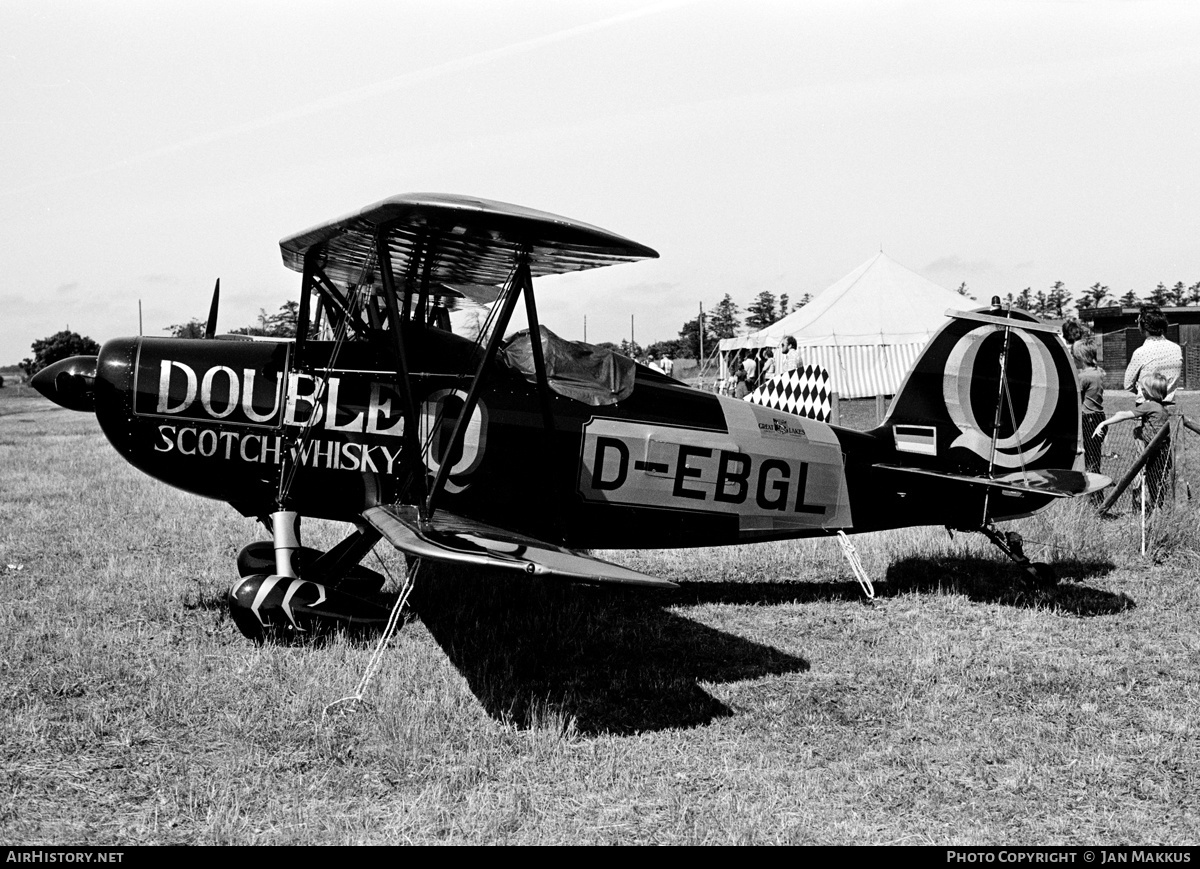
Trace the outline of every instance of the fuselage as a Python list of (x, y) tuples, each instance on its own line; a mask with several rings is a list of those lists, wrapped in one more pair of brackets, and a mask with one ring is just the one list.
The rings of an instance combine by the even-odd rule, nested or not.
[[(577, 548), (638, 548), (717, 545), (924, 524), (959, 524), (983, 493), (934, 480), (901, 480), (874, 467), (896, 460), (889, 438), (849, 430), (694, 389), (642, 367), (631, 395), (619, 402), (597, 406), (551, 392), (547, 418), (536, 387), (501, 360), (487, 370), (480, 400), (452, 462), (441, 506), (459, 515)], [(404, 474), (404, 389), (395, 369), (367, 343), (307, 342), (299, 360), (293, 342), (132, 338), (108, 341), (98, 358), (95, 409), (105, 435), (129, 462), (159, 480), (202, 496), (226, 501), (248, 516), (267, 516), (282, 499), (303, 515), (354, 522), (365, 508), (400, 501), (412, 492), (411, 473)], [(436, 473), (468, 388), (479, 350), (459, 336), (428, 329), (410, 375), (426, 474)], [(1014, 513), (1028, 513), (1046, 501), (1024, 497), (1005, 505)]]

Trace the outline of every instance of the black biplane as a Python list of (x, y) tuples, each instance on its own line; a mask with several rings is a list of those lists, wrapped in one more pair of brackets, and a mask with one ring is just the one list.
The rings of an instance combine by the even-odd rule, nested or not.
[[(714, 546), (931, 524), (984, 532), (1038, 582), (1054, 581), (1047, 567), (1027, 561), (1015, 535), (998, 532), (994, 523), (1037, 512), (1058, 498), (1090, 493), (1110, 482), (1081, 468), (1079, 390), (1071, 359), (1055, 330), (1027, 313), (999, 308), (951, 313), (907, 376), (882, 425), (863, 433), (699, 390), (602, 348), (563, 340), (538, 323), (533, 279), (658, 256), (648, 247), (582, 222), (509, 204), (450, 195), (416, 194), (390, 198), (281, 241), (284, 265), (303, 274), (294, 340), (122, 338), (106, 342), (98, 357), (75, 357), (47, 367), (33, 379), (37, 389), (66, 407), (95, 412), (104, 434), (130, 463), (161, 481), (228, 504), (262, 521), (273, 537), (243, 549), (229, 604), (245, 634), (385, 620), (387, 612), (371, 595), (383, 578), (358, 563), (383, 538), (410, 558), (463, 563), (596, 583), (668, 586), (673, 584), (592, 556), (589, 550)], [(354, 527), (344, 541), (325, 553), (300, 546), (300, 516), (343, 521)], [(451, 331), (449, 309), (463, 297), (488, 306), (489, 319), (475, 341)], [(529, 329), (505, 336), (522, 301)], [(216, 296), (205, 337), (215, 337)]]

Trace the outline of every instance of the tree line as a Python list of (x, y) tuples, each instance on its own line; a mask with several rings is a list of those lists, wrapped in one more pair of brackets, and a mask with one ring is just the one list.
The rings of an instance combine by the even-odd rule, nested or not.
[[(295, 301), (287, 301), (273, 314), (267, 314), (266, 309), (260, 308), (258, 319), (255, 323), (230, 330), (226, 330), (223, 334), (238, 334), (250, 336), (281, 337), (295, 337), (298, 323), (299, 303)], [(173, 337), (182, 338), (204, 338), (207, 322), (200, 318), (193, 318), (185, 323), (168, 326), (164, 330)]]
[[(730, 294), (684, 323), (675, 339), (656, 341), (644, 346), (626, 339), (618, 343), (606, 342), (599, 344), (633, 358), (659, 358), (664, 355), (679, 359), (698, 359), (712, 356), (720, 340), (738, 335), (742, 330), (757, 331), (800, 309), (812, 299), (811, 293), (793, 301), (786, 293), (778, 296), (764, 289), (743, 310)], [(1149, 302), (1163, 307), (1200, 305), (1200, 281), (1186, 286), (1181, 280), (1169, 288), (1163, 281), (1143, 297), (1132, 288), (1119, 297), (1106, 285), (1096, 282), (1076, 299), (1062, 281), (1057, 281), (1047, 289), (1034, 292), (1030, 286), (1004, 297), (1005, 303), (1045, 318), (1060, 319), (1070, 315), (1070, 308), (1097, 308), (1117, 305), (1130, 308)], [(49, 364), (74, 355), (93, 355), (99, 352), (99, 344), (87, 337), (65, 330), (34, 342), (31, 346), (34, 355), (21, 361), (20, 366), (29, 377)], [(273, 314), (261, 308), (256, 322), (227, 332), (249, 336), (292, 337), (296, 335), (299, 305), (297, 301), (287, 301)], [(207, 323), (199, 317), (183, 323), (174, 324), (163, 330), (173, 337), (202, 338)], [(955, 291), (974, 300), (964, 281)]]
[[(89, 337), (68, 330), (64, 330), (34, 342), (31, 346), (33, 355), (22, 360), (19, 366), (30, 378), (43, 368), (60, 360), (78, 355), (97, 355), (101, 346)], [(231, 330), (227, 333), (253, 336), (292, 337), (296, 335), (299, 304), (293, 300), (283, 304), (275, 314), (269, 314), (261, 308), (257, 322)], [(206, 320), (194, 318), (184, 323), (174, 324), (163, 329), (172, 337), (185, 338), (203, 338), (206, 330)]]
[[(634, 357), (648, 356), (657, 358), (665, 353), (675, 358), (700, 358), (701, 335), (703, 339), (704, 357), (712, 356), (719, 340), (736, 336), (743, 328), (752, 332), (761, 330), (807, 304), (812, 298), (810, 293), (793, 303), (785, 293), (777, 297), (769, 291), (761, 291), (743, 311), (728, 293), (718, 302), (707, 309), (702, 325), (700, 314), (684, 323), (677, 339), (652, 343), (643, 348), (626, 340), (605, 345)], [(1107, 284), (1095, 283), (1076, 298), (1062, 281), (1056, 281), (1046, 290), (1033, 291), (1030, 286), (1017, 293), (1008, 293), (1003, 299), (1009, 306), (1020, 308), (1045, 319), (1062, 319), (1071, 315), (1072, 303), (1077, 309), (1112, 306), (1135, 307), (1150, 302), (1161, 307), (1200, 305), (1200, 280), (1189, 286), (1180, 281), (1169, 287), (1162, 281), (1144, 297), (1131, 289), (1118, 297)], [(975, 300), (964, 281), (954, 292)]]

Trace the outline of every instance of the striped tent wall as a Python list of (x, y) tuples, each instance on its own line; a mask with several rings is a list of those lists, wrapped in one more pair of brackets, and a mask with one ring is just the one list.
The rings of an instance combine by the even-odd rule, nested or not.
[(880, 395), (894, 395), (925, 347), (926, 341), (902, 344), (802, 347), (800, 353), (804, 364), (817, 364), (829, 371), (833, 389), (842, 398), (862, 398)]
[[(832, 390), (841, 398), (865, 398), (880, 395), (895, 395), (907, 374), (918, 359), (927, 342), (894, 344), (799, 347), (799, 354), (804, 365), (816, 365), (828, 371)], [(721, 354), (721, 380), (728, 376), (731, 356), (737, 358), (737, 350)]]

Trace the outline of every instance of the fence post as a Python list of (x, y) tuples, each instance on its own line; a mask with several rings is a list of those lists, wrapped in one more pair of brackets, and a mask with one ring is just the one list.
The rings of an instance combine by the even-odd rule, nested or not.
[[(1179, 425), (1171, 436), (1170, 477), (1170, 493), (1172, 504), (1176, 503), (1177, 499), (1177, 486), (1178, 464), (1179, 455), (1178, 450), (1181, 439), (1180, 432), (1183, 425)], [(1173, 417), (1168, 417), (1168, 429), (1174, 423), (1178, 422), (1182, 424), (1182, 414), (1178, 419)]]
[(1147, 508), (1147, 495), (1148, 487), (1145, 473), (1143, 473), (1141, 484), (1140, 511), (1140, 534), (1141, 543), (1140, 552), (1143, 557), (1146, 553), (1146, 530)]

